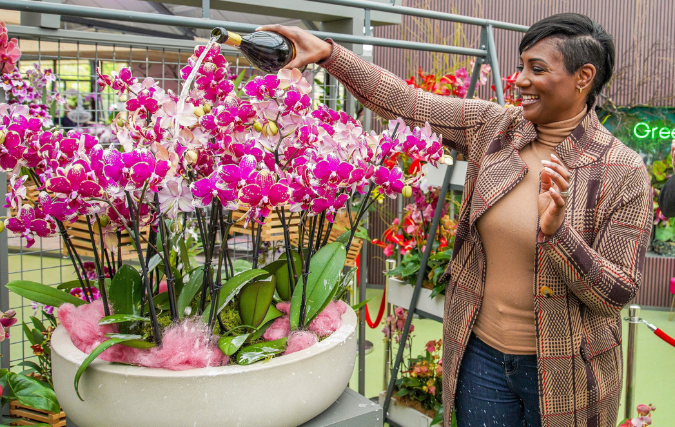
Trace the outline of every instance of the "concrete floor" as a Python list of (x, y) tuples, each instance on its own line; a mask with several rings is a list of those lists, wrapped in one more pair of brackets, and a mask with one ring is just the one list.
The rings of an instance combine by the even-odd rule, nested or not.
[[(637, 360), (637, 383), (635, 395), (636, 403), (653, 404), (657, 408), (652, 417), (654, 426), (670, 426), (675, 424), (675, 347), (671, 347), (656, 336), (643, 324), (638, 329)], [(366, 338), (374, 344), (373, 352), (366, 355), (365, 394), (368, 398), (376, 396), (387, 387), (383, 384), (384, 348), (382, 325), (374, 329), (367, 328)], [(414, 319), (413, 356), (422, 353), (425, 344), (430, 340), (442, 338), (442, 327), (440, 323), (425, 319)], [(640, 316), (675, 338), (675, 320), (668, 322), (668, 311), (643, 310)], [(372, 300), (368, 305), (372, 319), (377, 314), (383, 291), (369, 289), (367, 298)], [(358, 390), (358, 361), (350, 384), (351, 388)], [(623, 332), (624, 344), (627, 343), (627, 323), (624, 322)], [(623, 397), (619, 417), (623, 420), (624, 410)], [(624, 318), (627, 314), (624, 309)]]

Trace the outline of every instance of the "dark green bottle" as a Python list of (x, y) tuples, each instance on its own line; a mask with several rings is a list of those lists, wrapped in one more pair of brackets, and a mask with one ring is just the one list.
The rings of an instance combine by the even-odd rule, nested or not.
[(276, 73), (291, 61), (295, 56), (295, 48), (291, 41), (279, 34), (272, 32), (260, 31), (242, 36), (236, 33), (230, 32), (221, 27), (217, 27), (212, 30), (211, 36), (217, 43), (229, 45), (239, 49), (252, 65), (261, 70), (270, 73)]

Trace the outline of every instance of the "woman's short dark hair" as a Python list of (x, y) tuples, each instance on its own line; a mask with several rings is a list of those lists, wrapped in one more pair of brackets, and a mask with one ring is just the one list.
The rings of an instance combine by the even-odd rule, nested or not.
[(563, 13), (550, 16), (537, 22), (528, 29), (521, 42), (519, 48), (520, 53), (528, 49), (538, 42), (548, 37), (553, 37), (559, 39), (558, 45), (567, 71), (572, 74), (586, 64), (592, 64), (597, 70), (589, 96), (588, 102), (591, 106), (602, 89), (612, 76), (615, 64), (615, 48), (612, 36), (605, 31), (603, 27), (585, 15), (573, 13)]

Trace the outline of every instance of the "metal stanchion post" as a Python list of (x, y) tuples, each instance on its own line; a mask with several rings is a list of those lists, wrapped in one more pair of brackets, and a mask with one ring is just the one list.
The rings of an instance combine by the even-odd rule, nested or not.
[(635, 408), (635, 404), (634, 397), (636, 381), (636, 360), (637, 328), (639, 323), (641, 323), (640, 314), (640, 305), (629, 305), (629, 317), (625, 319), (629, 322), (628, 329), (628, 341), (626, 353), (627, 354), (626, 363), (626, 383), (625, 406), (625, 414), (624, 418), (632, 418), (632, 413)]
[[(384, 389), (386, 389), (388, 385), (390, 376), (391, 362), (391, 352), (392, 348), (391, 339), (385, 339), (384, 364)], [(386, 260), (385, 269), (388, 272), (392, 270), (396, 267), (396, 261), (392, 259)], [(388, 319), (391, 313), (391, 305), (387, 300), (385, 301), (386, 307), (386, 319)], [(386, 278), (385, 288), (384, 292), (387, 292), (389, 277), (388, 275)]]

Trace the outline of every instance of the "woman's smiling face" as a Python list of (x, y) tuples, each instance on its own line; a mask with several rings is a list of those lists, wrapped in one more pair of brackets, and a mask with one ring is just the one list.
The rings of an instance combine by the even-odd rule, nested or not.
[[(586, 75), (588, 64), (575, 73), (569, 73), (565, 67), (563, 56), (559, 49), (558, 44), (561, 40), (548, 37), (538, 42), (526, 50), (522, 52), (520, 59), (519, 74), (515, 83), (522, 97), (523, 118), (536, 124), (546, 124), (569, 119), (577, 115), (583, 110), (595, 71), (588, 82)], [(582, 86), (582, 93), (578, 90)]]

